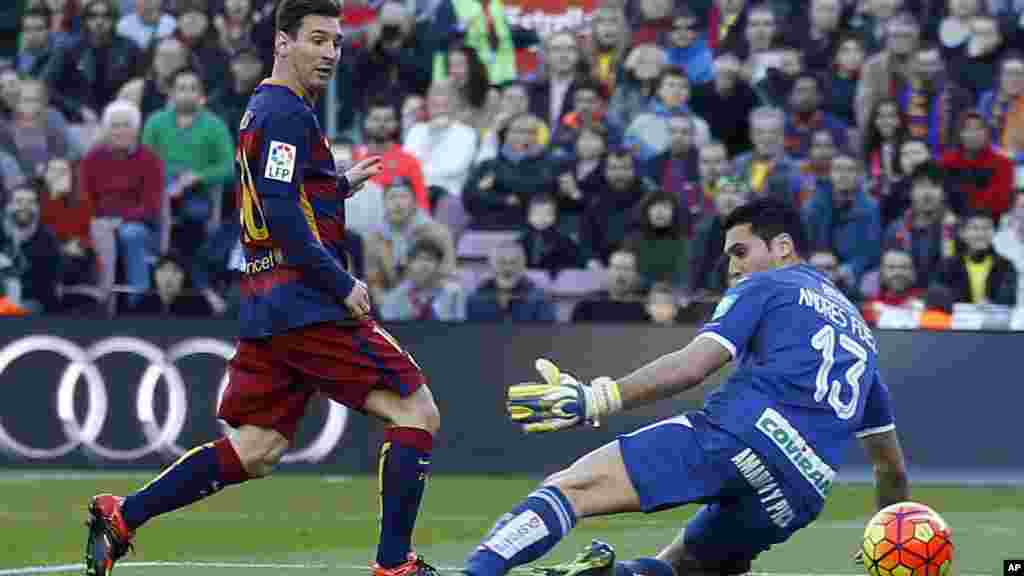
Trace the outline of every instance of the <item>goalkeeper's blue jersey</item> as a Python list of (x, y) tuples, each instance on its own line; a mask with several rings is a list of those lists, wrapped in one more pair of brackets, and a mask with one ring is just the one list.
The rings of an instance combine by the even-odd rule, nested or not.
[(892, 430), (894, 422), (888, 391), (878, 372), (876, 340), (856, 308), (834, 285), (811, 266), (802, 264), (750, 275), (727, 292), (698, 336), (712, 338), (727, 348), (736, 360), (736, 369), (726, 382), (707, 398), (704, 410), (710, 423), (738, 437), (761, 454), (794, 486), (803, 485), (811, 495), (826, 497), (853, 437)]

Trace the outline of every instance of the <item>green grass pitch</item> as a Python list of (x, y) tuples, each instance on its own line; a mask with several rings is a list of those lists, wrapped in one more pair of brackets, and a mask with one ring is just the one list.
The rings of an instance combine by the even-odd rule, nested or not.
[[(344, 574), (368, 574), (377, 538), (376, 478), (281, 475), (228, 489), (192, 507), (156, 519), (139, 531), (136, 552), (124, 559), (115, 572), (120, 576), (186, 574), (193, 576)], [(0, 575), (23, 573), (71, 573), (81, 560), (85, 535), (85, 504), (92, 493), (107, 491), (123, 494), (141, 485), (151, 474), (61, 474), (0, 471)], [(456, 568), (500, 514), (507, 511), (535, 486), (537, 478), (448, 476), (431, 477), (415, 537), (417, 549), (438, 567)], [(960, 576), (1002, 573), (1002, 559), (1024, 556), (1024, 488), (922, 486), (913, 488), (913, 498), (937, 509), (952, 526)], [(850, 561), (872, 507), (872, 486), (839, 484), (820, 519), (787, 542), (762, 555), (754, 565), (756, 572), (784, 576), (857, 575), (861, 570)], [(567, 560), (593, 537), (613, 543), (621, 558), (652, 554), (669, 541), (697, 507), (651, 515), (638, 514), (584, 521), (546, 560)]]

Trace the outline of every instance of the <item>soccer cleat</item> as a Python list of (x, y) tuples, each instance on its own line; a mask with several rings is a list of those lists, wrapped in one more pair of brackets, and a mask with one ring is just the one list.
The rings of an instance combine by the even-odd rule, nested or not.
[(532, 569), (535, 573), (545, 576), (610, 576), (614, 573), (615, 552), (611, 545), (598, 540), (593, 540), (590, 545), (570, 562), (548, 567), (539, 567)]
[(407, 561), (399, 565), (392, 568), (385, 568), (375, 563), (372, 566), (374, 576), (439, 576), (439, 571), (435, 568), (426, 562), (414, 552), (410, 552)]
[(133, 548), (134, 532), (129, 529), (121, 513), (123, 498), (107, 494), (100, 494), (91, 499), (89, 507), (90, 518), (87, 524), (89, 530), (85, 555), (85, 576), (108, 576), (113, 570), (114, 563)]

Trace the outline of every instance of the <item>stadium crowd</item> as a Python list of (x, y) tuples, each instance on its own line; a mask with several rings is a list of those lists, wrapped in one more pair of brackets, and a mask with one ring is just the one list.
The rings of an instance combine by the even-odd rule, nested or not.
[[(1024, 178), (1024, 52), (1024, 0), (767, 0), (602, 0), (579, 29), (533, 30), (518, 25), (500, 0), (347, 0), (341, 17), (346, 40), (330, 106), (318, 102), (339, 165), (382, 154), (386, 170), (345, 206), (353, 273), (367, 281), (381, 319), (397, 321), (680, 322), (700, 320), (727, 285), (721, 222), (729, 212), (753, 197), (771, 195), (799, 206), (806, 217), (812, 261), (876, 322), (893, 311), (911, 311), (920, 327), (949, 328), (953, 302), (1024, 307)], [(243, 268), (235, 199), (234, 142), (250, 92), (270, 70), (273, 31), (273, 0), (10, 0), (0, 11), (0, 152), (2, 313), (231, 315), (236, 304), (235, 281)]]

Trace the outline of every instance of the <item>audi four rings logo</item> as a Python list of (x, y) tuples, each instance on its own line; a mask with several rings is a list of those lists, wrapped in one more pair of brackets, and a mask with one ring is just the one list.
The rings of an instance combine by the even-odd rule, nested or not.
[[(102, 340), (85, 349), (68, 339), (47, 335), (31, 335), (11, 342), (0, 350), (0, 379), (11, 364), (22, 357), (39, 351), (60, 355), (68, 361), (59, 378), (57, 390), (57, 418), (64, 431), (65, 441), (56, 447), (35, 447), (14, 438), (5, 428), (0, 414), (0, 448), (28, 459), (46, 460), (59, 458), (70, 453), (81, 446), (103, 458), (116, 461), (132, 461), (153, 453), (160, 453), (176, 458), (189, 448), (178, 445), (178, 439), (185, 427), (188, 409), (184, 378), (174, 363), (184, 358), (197, 355), (212, 355), (228, 361), (234, 354), (234, 348), (226, 342), (210, 338), (198, 338), (185, 340), (164, 351), (148, 342), (133, 337), (113, 337)], [(137, 384), (135, 417), (140, 422), (146, 443), (133, 448), (114, 448), (100, 444), (99, 436), (108, 418), (108, 390), (105, 378), (96, 363), (99, 358), (114, 353), (134, 354), (142, 357), (148, 364)], [(282, 462), (320, 462), (337, 446), (345, 431), (348, 417), (348, 408), (330, 401), (330, 406), (327, 417), (319, 433), (307, 447), (293, 450), (283, 456)], [(167, 412), (163, 422), (159, 422), (154, 407), (158, 382), (162, 378), (167, 388)], [(87, 388), (88, 406), (81, 419), (75, 414), (74, 397), (79, 383), (84, 381)], [(218, 385), (217, 406), (221, 403), (228, 381), (226, 372)], [(110, 415), (113, 419), (125, 416), (119, 413)], [(226, 432), (230, 429), (221, 422), (221, 426)]]

